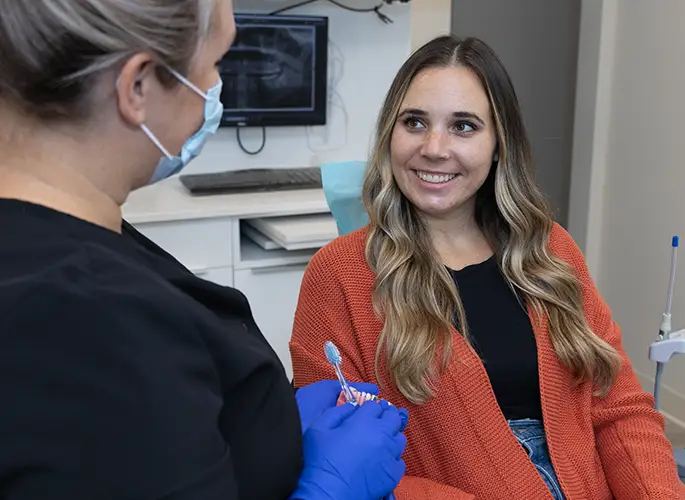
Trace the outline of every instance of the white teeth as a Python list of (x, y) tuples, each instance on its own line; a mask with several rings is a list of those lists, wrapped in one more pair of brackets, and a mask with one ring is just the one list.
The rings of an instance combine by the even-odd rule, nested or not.
[(423, 180), (430, 183), (436, 183), (436, 184), (448, 182), (449, 181), (456, 177), (457, 174), (430, 174), (418, 171), (415, 171), (416, 175)]

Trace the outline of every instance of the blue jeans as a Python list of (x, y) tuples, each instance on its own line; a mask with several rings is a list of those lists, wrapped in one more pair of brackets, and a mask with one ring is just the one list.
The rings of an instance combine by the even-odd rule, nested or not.
[(552, 465), (544, 430), (542, 422), (538, 420), (528, 419), (520, 420), (509, 420), (508, 424), (519, 442), (527, 452), (530, 458), (550, 490), (555, 500), (565, 500), (564, 496), (557, 477)]

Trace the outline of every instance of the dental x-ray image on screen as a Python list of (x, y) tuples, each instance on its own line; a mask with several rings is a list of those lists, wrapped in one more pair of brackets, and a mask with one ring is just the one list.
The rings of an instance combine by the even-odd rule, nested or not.
[(327, 18), (280, 16), (251, 16), (237, 16), (237, 34), (235, 42), (220, 64), (220, 74), (223, 81), (222, 100), (226, 110), (224, 114), (224, 125), (262, 126), (271, 125), (312, 125), (325, 123), (327, 58)]
[(256, 26), (242, 30), (228, 58), (221, 65), (221, 73), (229, 77), (227, 83), (224, 87), (228, 104), (235, 110), (251, 111), (257, 109), (280, 109), (285, 108), (309, 110), (313, 108), (313, 73), (314, 31), (312, 27), (266, 27)]

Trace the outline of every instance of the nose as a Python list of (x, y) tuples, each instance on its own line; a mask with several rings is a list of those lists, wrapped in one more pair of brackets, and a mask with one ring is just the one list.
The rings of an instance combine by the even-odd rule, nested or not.
[(422, 156), (432, 161), (437, 161), (444, 160), (449, 158), (449, 139), (448, 134), (444, 131), (435, 129), (430, 131), (424, 136), (424, 140), (421, 151)]

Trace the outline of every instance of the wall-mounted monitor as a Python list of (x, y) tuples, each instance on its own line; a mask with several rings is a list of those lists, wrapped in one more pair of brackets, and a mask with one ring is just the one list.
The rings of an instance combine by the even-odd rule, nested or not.
[(224, 108), (221, 126), (285, 126), (322, 125), (326, 124), (328, 49), (328, 17), (275, 15), (235, 14), (237, 33), (235, 42), (221, 62), (219, 71), (223, 82), (221, 98)]

